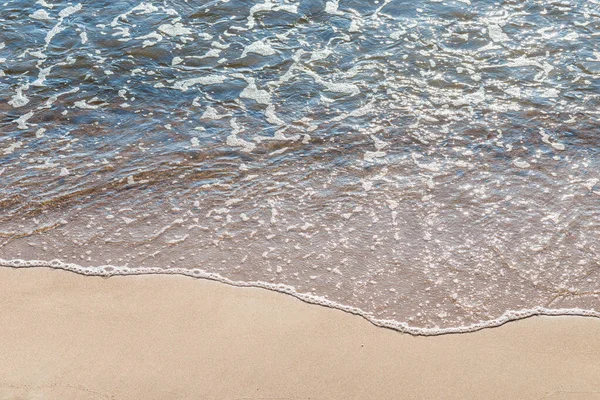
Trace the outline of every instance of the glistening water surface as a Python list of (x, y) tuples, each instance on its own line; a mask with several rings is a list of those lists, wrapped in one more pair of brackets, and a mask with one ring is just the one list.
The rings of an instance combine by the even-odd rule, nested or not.
[(237, 284), (269, 287), (311, 301), (359, 313), (376, 323), (412, 333), (429, 334), (470, 330), (535, 313), (600, 315), (600, 69), (600, 4), (599, 0), (519, 1), (348, 0), (94, 1), (73, 2), (13, 0), (0, 4), (0, 263), (5, 266), (46, 265), (88, 274), (183, 273)]

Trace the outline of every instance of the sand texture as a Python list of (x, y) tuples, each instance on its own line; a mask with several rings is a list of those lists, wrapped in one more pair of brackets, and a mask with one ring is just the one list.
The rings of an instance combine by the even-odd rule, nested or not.
[(473, 333), (432, 337), (414, 337), (374, 326), (362, 318), (336, 310), (307, 304), (289, 296), (261, 289), (235, 288), (220, 283), (177, 276), (86, 277), (67, 272), (47, 269), (0, 269), (0, 399), (331, 399), (600, 399), (600, 319), (578, 317), (536, 317)]

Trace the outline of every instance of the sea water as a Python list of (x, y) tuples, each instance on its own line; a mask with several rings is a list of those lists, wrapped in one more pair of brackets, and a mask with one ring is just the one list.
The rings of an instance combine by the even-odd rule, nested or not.
[(469, 331), (536, 314), (600, 315), (600, 2), (596, 0), (417, 0), (237, 0), (91, 1), (11, 0), (0, 4), (0, 264), (9, 267), (48, 266), (93, 275), (176, 273), (286, 292), (305, 300), (360, 314), (374, 323), (419, 335)]

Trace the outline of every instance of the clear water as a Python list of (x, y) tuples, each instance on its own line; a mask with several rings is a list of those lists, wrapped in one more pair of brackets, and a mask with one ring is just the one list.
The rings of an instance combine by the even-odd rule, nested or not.
[(17, 0), (0, 4), (0, 263), (5, 266), (45, 265), (90, 274), (182, 273), (242, 285), (267, 287), (362, 315), (377, 324), (419, 334), (468, 331), (533, 314), (600, 314), (600, 2), (595, 0), (526, 1), (338, 1), (86, 1), (79, 3)]

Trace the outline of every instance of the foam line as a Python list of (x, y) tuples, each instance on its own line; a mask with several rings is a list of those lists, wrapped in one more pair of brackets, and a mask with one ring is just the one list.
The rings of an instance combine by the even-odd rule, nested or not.
[(10, 260), (0, 259), (0, 266), (15, 268), (37, 268), (44, 267), (64, 270), (88, 276), (100, 276), (104, 277), (117, 276), (161, 274), (168, 275), (179, 275), (212, 280), (238, 287), (250, 287), (263, 288), (290, 295), (311, 304), (315, 304), (340, 310), (360, 316), (377, 326), (391, 329), (417, 336), (434, 336), (446, 334), (475, 332), (487, 328), (498, 327), (508, 322), (536, 316), (567, 316), (600, 317), (600, 311), (575, 308), (562, 308), (556, 309), (540, 307), (518, 310), (508, 310), (498, 318), (470, 325), (445, 328), (422, 328), (411, 326), (402, 322), (374, 318), (371, 314), (357, 308), (331, 301), (323, 297), (297, 292), (293, 287), (282, 284), (274, 284), (258, 281), (234, 281), (214, 273), (210, 273), (200, 269), (170, 268), (133, 268), (108, 265), (93, 267), (85, 267), (71, 263), (65, 263), (57, 259), (51, 261), (14, 259)]

